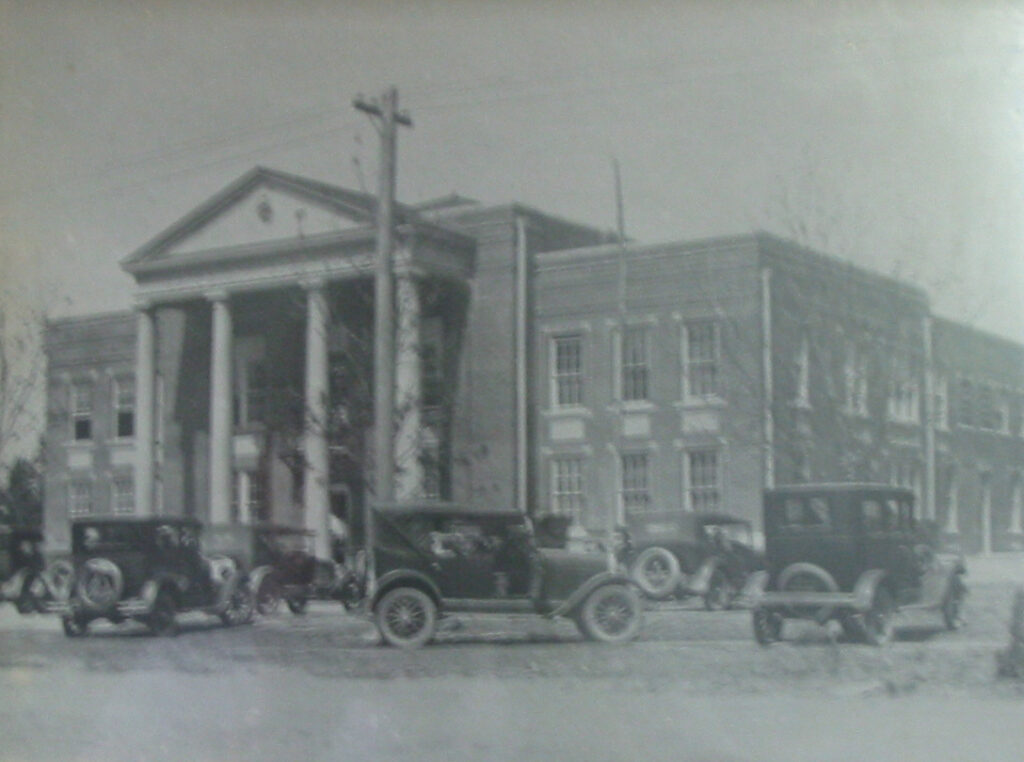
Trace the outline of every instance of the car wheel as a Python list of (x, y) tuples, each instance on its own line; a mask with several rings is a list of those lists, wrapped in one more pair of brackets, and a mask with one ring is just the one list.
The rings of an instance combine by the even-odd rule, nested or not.
[(945, 627), (951, 631), (961, 629), (966, 622), (963, 611), (965, 596), (965, 591), (962, 581), (957, 577), (951, 581), (950, 586), (942, 605), (942, 614)]
[[(787, 592), (812, 592), (829, 593), (838, 591), (838, 585), (830, 573), (816, 564), (800, 562), (786, 567), (778, 576), (778, 589)], [(792, 606), (790, 612), (794, 617), (809, 618), (821, 623), (827, 621), (834, 612), (834, 608), (830, 606)]]
[(642, 620), (642, 603), (637, 593), (632, 588), (625, 585), (604, 585), (591, 593), (584, 602), (578, 617), (578, 625), (583, 635), (590, 640), (608, 643), (620, 643), (629, 641), (635, 638), (639, 632)]
[(237, 626), (248, 623), (252, 620), (256, 605), (254, 595), (246, 580), (237, 584), (231, 594), (225, 611), (220, 615), (223, 623), (227, 626)]
[(256, 593), (256, 611), (263, 616), (269, 616), (275, 613), (279, 608), (281, 597), (281, 591), (280, 586), (274, 578), (268, 575), (263, 578)]
[(752, 612), (752, 623), (754, 636), (757, 643), (763, 646), (768, 646), (782, 639), (783, 616), (778, 612), (759, 607)]
[(123, 588), (124, 579), (121, 570), (114, 562), (104, 558), (93, 558), (85, 563), (77, 587), (78, 597), (90, 608), (98, 611), (108, 609), (114, 606), (120, 598)]
[(390, 591), (382, 597), (376, 608), (377, 625), (386, 642), (392, 645), (407, 649), (420, 648), (433, 638), (437, 624), (437, 608), (430, 596), (418, 588), (402, 587)]
[(24, 578), (21, 590), (15, 602), (16, 610), (21, 614), (27, 614), (35, 612), (37, 609), (42, 610), (37, 601), (33, 588), (37, 578), (33, 575), (29, 575)]
[(681, 578), (680, 566), (677, 557), (670, 551), (662, 547), (655, 546), (647, 548), (638, 555), (631, 568), (631, 576), (644, 594), (652, 598), (661, 599), (671, 596), (678, 586)]
[(293, 615), (304, 615), (306, 612), (308, 603), (308, 599), (303, 596), (294, 596), (286, 599), (286, 604)]
[(71, 564), (64, 560), (54, 561), (49, 570), (50, 588), (55, 599), (63, 601), (68, 599), (73, 585), (74, 571)]
[(712, 575), (708, 589), (703, 598), (705, 608), (710, 611), (724, 610), (730, 608), (737, 594), (736, 588), (721, 569), (716, 569)]
[(158, 636), (168, 636), (176, 633), (176, 618), (177, 606), (173, 593), (164, 587), (158, 593), (154, 602), (152, 610), (146, 618), (146, 624), (153, 635)]
[(88, 621), (82, 617), (77, 615), (64, 615), (62, 618), (63, 631), (67, 637), (79, 637), (83, 636), (87, 633), (88, 625)]
[(890, 641), (893, 635), (893, 624), (892, 619), (896, 608), (892, 597), (887, 589), (880, 587), (876, 591), (870, 608), (861, 617), (861, 627), (863, 640), (870, 645), (879, 646), (884, 645)]

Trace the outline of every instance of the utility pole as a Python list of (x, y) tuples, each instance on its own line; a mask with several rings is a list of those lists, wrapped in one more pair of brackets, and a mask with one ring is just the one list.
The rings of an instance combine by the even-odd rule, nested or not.
[[(393, 442), (394, 390), (394, 344), (393, 225), (396, 167), (396, 124), (412, 127), (411, 117), (397, 111), (398, 93), (393, 86), (384, 91), (379, 100), (367, 100), (360, 96), (353, 101), (354, 107), (370, 116), (380, 136), (379, 185), (376, 214), (377, 234), (374, 304), (374, 420), (375, 464), (374, 497), (376, 502), (386, 502), (393, 498), (394, 463)], [(375, 531), (371, 506), (368, 501), (364, 507), (364, 532), (367, 568), (367, 592), (372, 595), (375, 585), (374, 545)]]

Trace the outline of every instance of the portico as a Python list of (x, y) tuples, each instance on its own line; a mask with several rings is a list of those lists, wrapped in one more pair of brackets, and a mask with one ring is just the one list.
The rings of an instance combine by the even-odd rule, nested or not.
[[(300, 522), (314, 533), (317, 556), (328, 557), (332, 480), (332, 449), (361, 461), (364, 483), (368, 454), (359, 441), (359, 421), (368, 421), (368, 410), (350, 410), (360, 397), (341, 385), (367, 384), (373, 363), (353, 370), (353, 351), (345, 359), (340, 352), (360, 346), (372, 305), (372, 278), (376, 231), (373, 221), (374, 197), (258, 167), (125, 259), (121, 266), (137, 281), (135, 487), (137, 513), (147, 515), (157, 511), (159, 483), (160, 447), (173, 446), (199, 450), (192, 467), (182, 469), (182, 490), (193, 489), (195, 512), (210, 524), (264, 520)], [(396, 209), (396, 414), (395, 429), (396, 495), (404, 499), (423, 495), (422, 438), (422, 368), (424, 304), (443, 320), (459, 321), (444, 312), (463, 303), (443, 295), (462, 293), (473, 268), (475, 243), (468, 237), (418, 219), (410, 209)], [(187, 312), (191, 321), (181, 335), (163, 342), (160, 313)], [(248, 515), (245, 492), (261, 491), (271, 508), (260, 516)], [(354, 431), (352, 444), (333, 442), (339, 418)], [(156, 441), (159, 418), (171, 426), (174, 443)], [(159, 384), (176, 389), (161, 410), (157, 404)], [(189, 410), (205, 410), (205, 421), (186, 426)], [(206, 348), (207, 358), (185, 358), (191, 346)], [(195, 400), (200, 378), (205, 377), (208, 400)], [(276, 415), (268, 415), (268, 394), (278, 409)], [(301, 343), (301, 361), (293, 364), (295, 345)], [(164, 493), (163, 502), (190, 502)], [(175, 378), (161, 379), (164, 365)]]

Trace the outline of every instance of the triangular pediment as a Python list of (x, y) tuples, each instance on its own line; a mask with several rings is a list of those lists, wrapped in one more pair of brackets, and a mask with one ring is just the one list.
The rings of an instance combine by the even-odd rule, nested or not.
[(146, 262), (168, 261), (188, 255), (251, 247), (310, 238), (355, 229), (372, 228), (374, 201), (369, 195), (263, 168), (256, 168), (184, 217), (126, 259), (123, 264), (127, 268)]

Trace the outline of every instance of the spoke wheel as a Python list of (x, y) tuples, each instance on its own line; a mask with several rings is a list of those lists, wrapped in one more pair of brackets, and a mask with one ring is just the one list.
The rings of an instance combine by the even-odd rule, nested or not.
[(177, 606), (173, 595), (166, 589), (162, 589), (158, 593), (151, 612), (146, 619), (146, 624), (153, 635), (160, 636), (167, 636), (176, 634), (176, 618)]
[(763, 646), (768, 646), (782, 639), (783, 616), (777, 612), (758, 607), (752, 612), (752, 623), (754, 636), (757, 643)]
[(295, 615), (304, 615), (306, 612), (308, 603), (308, 599), (302, 596), (295, 596), (286, 599), (286, 603), (291, 613)]
[(880, 646), (890, 642), (893, 636), (893, 615), (895, 611), (895, 607), (891, 594), (884, 588), (879, 588), (876, 592), (870, 609), (863, 614), (862, 621), (862, 632), (864, 641), (871, 645)]
[(254, 596), (247, 582), (240, 582), (231, 594), (226, 609), (221, 615), (222, 622), (228, 626), (236, 626), (248, 623), (252, 620), (256, 605)]
[(408, 649), (421, 647), (430, 641), (434, 635), (437, 623), (437, 607), (429, 596), (419, 589), (403, 587), (392, 590), (383, 596), (377, 607), (377, 623), (381, 633), (389, 644)]
[(646, 596), (657, 599), (665, 598), (673, 594), (679, 584), (681, 576), (679, 562), (675, 555), (664, 547), (650, 547), (641, 552), (634, 563), (631, 571), (633, 579)]
[(708, 590), (703, 599), (705, 608), (710, 611), (724, 610), (730, 608), (737, 593), (735, 586), (731, 583), (725, 573), (717, 568), (713, 573), (710, 581)]
[(581, 608), (578, 620), (579, 627), (583, 635), (591, 640), (608, 643), (618, 643), (630, 641), (636, 637), (640, 630), (642, 619), (642, 605), (639, 597), (633, 589), (624, 585), (607, 585), (599, 588), (590, 594)]

